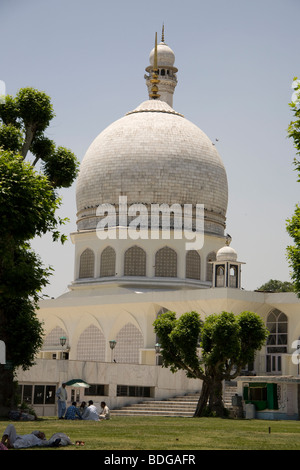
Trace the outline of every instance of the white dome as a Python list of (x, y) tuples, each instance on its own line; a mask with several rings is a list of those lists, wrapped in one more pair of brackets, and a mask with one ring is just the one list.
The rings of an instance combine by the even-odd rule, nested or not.
[[(173, 67), (174, 65), (175, 59), (175, 55), (173, 51), (168, 45), (163, 42), (162, 42), (157, 45), (157, 65), (161, 67), (163, 66), (168, 67)], [(154, 47), (150, 53), (149, 60), (149, 61), (152, 67), (154, 63)]]
[(195, 125), (178, 113), (165, 102), (158, 100), (147, 100), (131, 112), (113, 123), (98, 135), (87, 151), (82, 161), (77, 182), (76, 194), (78, 215), (78, 229), (91, 229), (96, 227), (96, 209), (99, 204), (118, 204), (120, 195), (126, 195), (128, 204), (138, 203), (149, 204), (204, 204), (207, 223), (207, 231), (223, 236), (225, 223), (228, 197), (227, 177), (225, 169), (216, 148), (205, 134)]
[(237, 253), (234, 249), (227, 245), (218, 250), (216, 257), (217, 261), (237, 261)]

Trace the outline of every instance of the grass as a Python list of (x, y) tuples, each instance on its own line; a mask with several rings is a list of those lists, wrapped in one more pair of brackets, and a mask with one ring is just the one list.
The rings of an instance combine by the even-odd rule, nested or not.
[[(300, 421), (237, 420), (233, 419), (205, 418), (185, 418), (114, 416), (111, 420), (102, 422), (84, 421), (64, 421), (53, 418), (42, 418), (34, 422), (14, 422), (18, 434), (27, 434), (37, 428), (45, 433), (47, 438), (57, 432), (64, 432), (74, 441), (81, 440), (86, 443), (80, 450), (101, 450), (105, 451), (142, 450), (165, 450), (172, 451), (195, 450), (300, 450)], [(9, 421), (0, 421), (0, 430), (1, 436)], [(75, 446), (66, 446), (59, 450), (69, 450), (80, 449)], [(43, 448), (34, 448), (39, 451)]]

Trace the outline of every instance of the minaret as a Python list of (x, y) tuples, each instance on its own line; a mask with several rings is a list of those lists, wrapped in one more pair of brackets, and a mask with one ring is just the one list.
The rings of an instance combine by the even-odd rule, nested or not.
[[(145, 75), (146, 83), (148, 89), (149, 99), (153, 99), (153, 86), (157, 86), (158, 90), (155, 96), (162, 101), (164, 101), (173, 107), (173, 98), (174, 90), (177, 84), (177, 78), (176, 73), (178, 69), (174, 67), (175, 55), (171, 48), (165, 43), (164, 32), (164, 24), (162, 30), (161, 42), (152, 49), (149, 59), (150, 64), (146, 69), (147, 74)], [(154, 79), (156, 83), (152, 83)]]

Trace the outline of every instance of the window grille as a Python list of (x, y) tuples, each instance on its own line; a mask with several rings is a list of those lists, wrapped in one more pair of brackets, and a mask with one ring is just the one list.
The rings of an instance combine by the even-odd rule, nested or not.
[(177, 256), (176, 252), (172, 249), (168, 247), (164, 247), (157, 251), (155, 258), (155, 277), (177, 277)]
[(100, 273), (100, 277), (104, 277), (115, 276), (116, 272), (116, 255), (115, 250), (111, 247), (107, 246), (103, 251), (101, 255)]
[(201, 262), (199, 253), (195, 250), (189, 250), (186, 255), (186, 278), (200, 280), (201, 272)]
[(91, 249), (87, 249), (81, 254), (80, 259), (79, 279), (80, 278), (89, 278), (94, 277), (94, 265), (95, 259), (93, 251)]
[(124, 276), (146, 276), (146, 255), (145, 251), (141, 248), (137, 246), (130, 247), (125, 253), (124, 262)]

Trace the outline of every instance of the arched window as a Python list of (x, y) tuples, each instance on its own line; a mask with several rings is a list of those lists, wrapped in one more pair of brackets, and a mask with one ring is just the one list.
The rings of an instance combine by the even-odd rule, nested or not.
[(116, 362), (121, 363), (134, 363), (138, 364), (140, 361), (140, 351), (144, 346), (144, 342), (142, 334), (137, 327), (130, 323), (128, 323), (120, 330), (116, 337), (116, 345), (114, 355)]
[[(162, 306), (158, 312), (157, 311), (156, 318), (158, 318), (164, 313), (168, 312), (169, 310), (167, 308), (163, 307)], [(157, 334), (156, 335), (156, 343), (160, 343), (160, 340)]]
[(100, 269), (100, 277), (104, 277), (115, 276), (116, 272), (116, 255), (115, 251), (112, 247), (108, 246), (103, 250), (101, 254)]
[(207, 255), (206, 262), (206, 281), (208, 281), (212, 282), (213, 270), (213, 265), (209, 262), (217, 260), (216, 259), (216, 254), (215, 252), (211, 252)]
[(238, 286), (238, 266), (232, 265), (230, 266), (229, 275), (230, 282), (229, 286), (233, 288), (237, 288)]
[(141, 248), (137, 246), (130, 247), (125, 253), (124, 260), (124, 276), (146, 276), (146, 252)]
[(61, 328), (61, 327), (57, 326), (49, 332), (46, 336), (43, 343), (43, 349), (53, 350), (60, 349), (61, 349), (60, 338), (63, 337), (67, 337), (66, 331)]
[(219, 287), (224, 287), (225, 285), (225, 266), (218, 266), (216, 272), (216, 286)]
[(276, 373), (281, 372), (281, 354), (287, 353), (288, 335), (288, 320), (286, 314), (275, 308), (268, 314), (266, 326), (269, 331), (269, 336), (267, 340), (267, 345), (266, 368), (267, 372), (271, 372)]
[(177, 256), (176, 252), (172, 249), (168, 247), (164, 247), (157, 251), (155, 257), (155, 277), (177, 277)]
[(77, 360), (86, 361), (105, 361), (105, 338), (102, 332), (94, 325), (89, 325), (81, 334), (78, 341), (77, 348)]
[(79, 278), (89, 278), (94, 277), (94, 269), (95, 257), (93, 251), (88, 248), (81, 254), (80, 259)]
[(186, 278), (200, 280), (201, 270), (201, 262), (199, 253), (195, 250), (188, 250), (186, 256)]
[(276, 352), (287, 353), (287, 333), (288, 333), (287, 329), (288, 323), (287, 316), (282, 312), (275, 308), (268, 314), (267, 322), (266, 326), (270, 333), (267, 342), (268, 352)]

